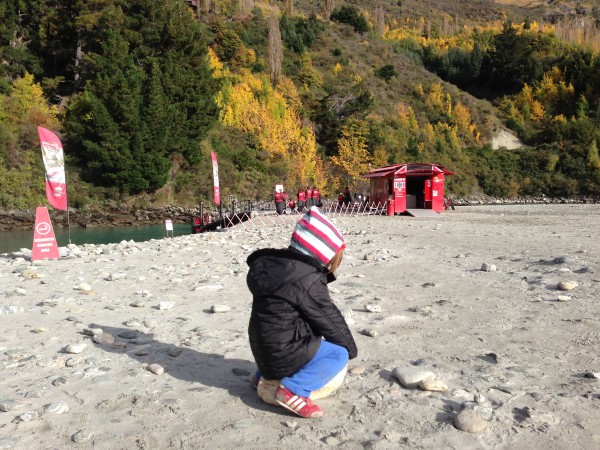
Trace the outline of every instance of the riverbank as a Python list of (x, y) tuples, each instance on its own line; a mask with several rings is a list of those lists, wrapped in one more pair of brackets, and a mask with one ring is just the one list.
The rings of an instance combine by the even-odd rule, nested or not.
[[(60, 211), (49, 208), (50, 216), (55, 228), (67, 227), (68, 219), (72, 228), (115, 227), (156, 224), (163, 224), (165, 219), (169, 218), (175, 223), (181, 223), (191, 224), (193, 220), (199, 213), (198, 208), (185, 208), (177, 206), (167, 205), (161, 207), (149, 208), (131, 208), (127, 207), (104, 209), (70, 209), (68, 218), (66, 211)], [(481, 195), (452, 199), (455, 206), (513, 205), (592, 204), (600, 203), (600, 199), (589, 197), (574, 198), (522, 197), (511, 199), (498, 198)], [(35, 221), (35, 209), (25, 211), (0, 211), (0, 231), (23, 230), (32, 229)], [(268, 202), (256, 202), (257, 204), (268, 205)], [(332, 202), (337, 204), (337, 200)]]
[[(60, 211), (49, 208), (50, 217), (55, 228), (67, 227), (69, 222), (72, 228), (115, 227), (156, 224), (164, 223), (165, 219), (170, 218), (173, 223), (185, 223), (190, 224), (197, 213), (197, 209), (190, 209), (177, 206), (168, 205), (161, 207), (140, 209), (122, 208), (116, 208), (100, 210), (76, 209), (70, 209), (68, 215), (66, 211)], [(32, 229), (35, 222), (35, 209), (25, 211), (0, 211), (0, 231), (23, 230)]]
[[(462, 207), (431, 218), (373, 216), (335, 218), (348, 246), (336, 283), (330, 285), (332, 299), (345, 315), (360, 350), (341, 389), (332, 396), (319, 401), (326, 414), (319, 420), (303, 420), (278, 407), (261, 403), (250, 383), (255, 368), (246, 335), (252, 300), (245, 285), (246, 257), (256, 248), (288, 246), (292, 225), (254, 228), (251, 222), (219, 232), (140, 242), (124, 241), (118, 244), (69, 246), (61, 260), (30, 264), (28, 251), (0, 257), (0, 328), (0, 448), (188, 449), (207, 448), (321, 448), (334, 445), (349, 449), (436, 448), (502, 448), (587, 449), (600, 447), (600, 351), (597, 308), (600, 295), (600, 256), (595, 229), (600, 218), (600, 205), (515, 205)], [(435, 375), (437, 391), (401, 386), (396, 375), (408, 371)], [(476, 410), (476, 432), (461, 431), (452, 424), (461, 410)]]

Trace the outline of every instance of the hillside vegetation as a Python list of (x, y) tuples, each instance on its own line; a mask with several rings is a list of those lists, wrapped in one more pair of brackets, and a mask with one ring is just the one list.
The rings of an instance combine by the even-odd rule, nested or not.
[[(332, 195), (348, 184), (354, 190), (366, 188), (360, 175), (374, 167), (403, 162), (436, 162), (457, 173), (448, 182), (449, 195), (462, 196), (480, 193), (502, 197), (537, 195), (575, 197), (600, 195), (600, 34), (598, 5), (538, 2), (521, 7), (518, 2), (453, 2), (400, 0), (389, 5), (381, 2), (264, 2), (248, 0), (163, 0), (55, 0), (51, 1), (13, 0), (0, 4), (0, 209), (22, 209), (44, 204), (43, 171), (36, 128), (39, 124), (59, 134), (65, 149), (70, 205), (79, 208), (126, 202), (138, 206), (171, 203), (190, 205), (212, 198), (211, 149), (218, 155), (222, 198), (269, 199), (275, 183), (283, 182), (290, 193), (309, 183)], [(524, 144), (518, 149), (492, 149), (492, 138), (508, 127)]]

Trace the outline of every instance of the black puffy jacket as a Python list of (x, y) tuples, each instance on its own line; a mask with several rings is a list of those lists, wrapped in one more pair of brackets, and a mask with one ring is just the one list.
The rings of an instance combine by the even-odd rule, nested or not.
[(342, 346), (348, 350), (350, 359), (357, 357), (357, 348), (351, 333), (340, 311), (331, 301), (326, 283), (335, 279), (332, 275), (323, 271), (323, 266), (315, 259), (290, 248), (286, 249), (264, 249), (253, 252), (246, 260), (250, 268), (247, 277), (247, 284), (253, 296), (253, 302), (249, 328), (249, 337), (252, 352), (258, 367), (265, 378), (278, 380), (295, 373), (313, 358), (319, 348), (321, 337), (332, 343)]

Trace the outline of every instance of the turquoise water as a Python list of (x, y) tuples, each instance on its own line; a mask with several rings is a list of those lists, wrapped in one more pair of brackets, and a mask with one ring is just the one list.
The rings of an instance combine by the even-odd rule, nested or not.
[[(95, 244), (117, 243), (123, 240), (133, 240), (137, 242), (147, 241), (151, 239), (160, 239), (166, 236), (165, 224), (152, 225), (117, 227), (77, 228), (71, 228), (71, 243), (76, 244), (84, 244), (88, 243)], [(31, 230), (21, 230), (0, 232), (0, 253), (13, 252), (23, 248), (31, 249), (33, 241), (33, 225)], [(69, 243), (68, 228), (54, 228), (55, 233), (59, 247), (65, 246)], [(174, 224), (173, 236), (177, 236), (191, 234), (191, 224)]]

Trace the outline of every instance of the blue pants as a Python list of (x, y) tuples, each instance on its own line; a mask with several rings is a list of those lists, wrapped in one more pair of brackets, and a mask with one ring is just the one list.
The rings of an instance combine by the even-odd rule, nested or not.
[[(280, 380), (280, 384), (296, 395), (304, 397), (309, 397), (312, 391), (316, 391), (324, 386), (328, 383), (347, 365), (349, 358), (348, 352), (344, 347), (322, 340), (319, 349), (313, 358), (295, 374)], [(257, 378), (261, 377), (259, 370), (256, 374)]]

